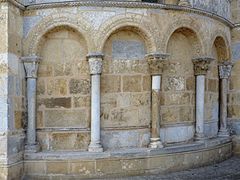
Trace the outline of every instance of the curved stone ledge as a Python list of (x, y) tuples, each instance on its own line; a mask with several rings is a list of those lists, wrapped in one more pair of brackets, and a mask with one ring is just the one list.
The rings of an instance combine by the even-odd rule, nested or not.
[(50, 179), (52, 176), (61, 178), (70, 179), (75, 177), (80, 178), (105, 177), (125, 176), (156, 172), (163, 173), (184, 170), (191, 167), (192, 168), (219, 162), (230, 157), (232, 153), (232, 143), (229, 139), (219, 138), (209, 140), (204, 143), (195, 143), (184, 145), (178, 145), (166, 147), (162, 149), (154, 149), (154, 150), (145, 148), (141, 149), (126, 149), (99, 153), (79, 152), (44, 152), (29, 154), (25, 154), (25, 159), (24, 163), (25, 175), (26, 178), (43, 178)]
[[(159, 9), (174, 10), (188, 12), (203, 15), (217, 20), (232, 28), (234, 27), (234, 24), (229, 20), (221, 16), (211, 12), (196, 8), (182, 6), (166, 4), (149, 3), (141, 2), (127, 2), (99, 1), (71, 1), (69, 2), (48, 3), (38, 4), (33, 4), (25, 7), (25, 10), (33, 10), (42, 9), (55, 8), (66, 7), (87, 6), (108, 7), (114, 7), (135, 8), (148, 8)], [(10, 0), (11, 3), (14, 0)]]

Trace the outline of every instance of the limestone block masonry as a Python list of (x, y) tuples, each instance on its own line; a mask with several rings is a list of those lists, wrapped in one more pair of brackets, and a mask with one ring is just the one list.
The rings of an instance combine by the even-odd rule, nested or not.
[(240, 29), (239, 0), (168, 0), (153, 2), (122, 0), (123, 1), (58, 0), (1, 0), (0, 5), (0, 180), (29, 179), (64, 179), (109, 177), (141, 174), (155, 172), (171, 172), (211, 164), (224, 160), (233, 154), (240, 154), (240, 81), (239, 77), (240, 67)]

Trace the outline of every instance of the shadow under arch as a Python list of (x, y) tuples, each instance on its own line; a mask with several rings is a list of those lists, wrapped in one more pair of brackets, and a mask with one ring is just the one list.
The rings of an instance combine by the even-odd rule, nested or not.
[(211, 47), (213, 48), (215, 46), (217, 53), (217, 59), (219, 63), (222, 62), (227, 61), (231, 61), (230, 45), (229, 47), (228, 41), (225, 37), (218, 34), (216, 34), (212, 40), (211, 43), (212, 41)]
[[(180, 21), (173, 22), (167, 29), (164, 33), (162, 41), (162, 46), (163, 52), (167, 53), (168, 44), (170, 39), (175, 32), (179, 32), (180, 31), (188, 37), (192, 39), (194, 39), (194, 45), (196, 49), (195, 54), (196, 52), (196, 56), (200, 56), (204, 54), (205, 54), (206, 51), (204, 47), (205, 47), (204, 42), (204, 34), (201, 30), (200, 26), (198, 24), (194, 23), (189, 20), (178, 20)], [(189, 32), (190, 34), (187, 33)]]

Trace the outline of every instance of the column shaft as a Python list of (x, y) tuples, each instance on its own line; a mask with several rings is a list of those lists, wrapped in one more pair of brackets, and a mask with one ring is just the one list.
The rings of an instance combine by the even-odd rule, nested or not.
[(28, 120), (27, 137), (27, 144), (31, 146), (34, 145), (36, 145), (36, 79), (34, 78), (27, 78), (27, 98), (28, 106), (27, 104), (28, 112)]
[(23, 62), (26, 73), (27, 83), (27, 108), (28, 112), (27, 127), (27, 143), (25, 149), (25, 151), (34, 152), (36, 152), (40, 150), (40, 148), (37, 142), (36, 137), (36, 93), (37, 79), (38, 65), (40, 61), (40, 58), (36, 56), (31, 56), (27, 57), (23, 57), (21, 58)]
[(91, 100), (91, 119), (92, 117), (91, 126), (91, 143), (89, 148), (90, 152), (92, 149), (90, 148), (100, 148), (100, 152), (101, 150), (100, 137), (100, 75), (92, 75), (91, 78), (92, 83)]
[(220, 86), (220, 128), (218, 134), (218, 136), (223, 137), (229, 137), (229, 132), (227, 128), (227, 92), (228, 78), (230, 77), (232, 68), (232, 63), (228, 61), (224, 61), (223, 63), (219, 64), (219, 68)]
[(151, 76), (152, 89), (151, 90), (151, 135), (149, 147), (152, 148), (162, 148), (163, 146), (160, 137), (160, 95), (161, 83), (161, 79), (164, 67), (166, 64), (166, 59), (168, 56), (167, 54), (157, 53), (151, 53), (146, 56), (149, 65), (149, 69)]
[(199, 141), (203, 141), (204, 139), (204, 113), (205, 95), (205, 77), (209, 68), (210, 62), (214, 60), (213, 58), (209, 57), (197, 57), (199, 58), (195, 58), (192, 60), (194, 65), (194, 71), (196, 78), (196, 125), (195, 136), (195, 140)]
[(99, 53), (92, 53), (87, 56), (89, 64), (90, 71), (91, 77), (91, 141), (89, 145), (88, 150), (90, 152), (102, 152), (103, 150), (101, 143), (101, 134), (100, 111), (100, 77), (102, 70), (102, 64), (103, 54)]
[(227, 129), (227, 79), (221, 79), (221, 90), (220, 94), (221, 98), (220, 109), (220, 131), (226, 131)]
[(205, 85), (205, 76), (203, 75), (198, 75), (196, 78), (196, 111), (196, 133), (195, 135), (197, 140), (200, 140), (204, 138), (204, 103)]
[(160, 92), (161, 76), (152, 76), (152, 90), (151, 105), (151, 109), (152, 111), (151, 116), (152, 124), (151, 122), (152, 129), (151, 127), (152, 135), (151, 139), (152, 138), (160, 140), (160, 129), (159, 131), (160, 125), (160, 103), (159, 98)]

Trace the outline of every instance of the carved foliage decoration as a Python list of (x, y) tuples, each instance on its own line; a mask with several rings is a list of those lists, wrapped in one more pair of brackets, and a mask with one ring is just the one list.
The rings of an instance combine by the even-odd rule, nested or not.
[(219, 75), (220, 79), (228, 79), (229, 78), (231, 74), (232, 66), (233, 66), (231, 62), (225, 62), (219, 65)]
[(204, 57), (202, 58), (196, 58), (192, 60), (194, 65), (194, 71), (195, 75), (206, 75), (209, 68), (209, 66), (211, 62), (212, 61), (215, 59), (208, 57)]
[(102, 72), (102, 66), (103, 54), (99, 53), (94, 53), (90, 54), (87, 56), (89, 64), (90, 74), (94, 75), (97, 74), (101, 74)]
[(161, 75), (163, 72), (164, 67), (166, 64), (168, 55), (166, 54), (156, 53), (152, 53), (154, 54), (148, 54), (146, 57), (147, 61), (149, 65), (149, 68), (151, 75)]

